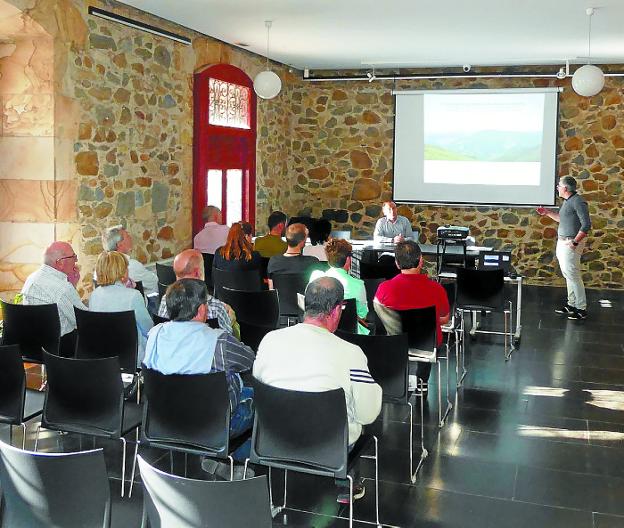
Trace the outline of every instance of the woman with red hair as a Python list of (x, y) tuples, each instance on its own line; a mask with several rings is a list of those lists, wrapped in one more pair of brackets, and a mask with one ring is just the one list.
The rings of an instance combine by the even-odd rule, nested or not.
[(253, 250), (252, 233), (252, 228), (250, 224), (245, 222), (239, 222), (232, 225), (229, 232), (226, 243), (215, 252), (214, 265), (215, 268), (228, 271), (239, 270), (249, 270), (260, 269), (262, 264), (262, 259), (259, 253)]

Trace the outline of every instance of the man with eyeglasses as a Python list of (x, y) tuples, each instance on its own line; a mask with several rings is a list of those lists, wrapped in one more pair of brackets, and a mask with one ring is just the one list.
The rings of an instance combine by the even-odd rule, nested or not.
[(74, 311), (74, 307), (84, 310), (88, 309), (82, 302), (75, 287), (80, 276), (77, 264), (77, 257), (72, 247), (69, 243), (57, 241), (48, 246), (44, 253), (44, 264), (27, 278), (22, 289), (23, 305), (57, 304), (61, 326), (61, 337), (60, 354), (67, 357), (73, 356), (75, 347), (76, 331), (76, 323)]
[(576, 180), (570, 176), (563, 176), (557, 186), (558, 195), (564, 200), (558, 214), (541, 206), (537, 208), (538, 214), (549, 217), (559, 223), (556, 250), (556, 256), (567, 285), (567, 301), (562, 307), (554, 309), (556, 313), (565, 315), (572, 320), (583, 320), (587, 318), (586, 304), (586, 295), (580, 267), (581, 255), (585, 246), (587, 234), (591, 228), (591, 220), (589, 215), (587, 202), (576, 192), (577, 186)]

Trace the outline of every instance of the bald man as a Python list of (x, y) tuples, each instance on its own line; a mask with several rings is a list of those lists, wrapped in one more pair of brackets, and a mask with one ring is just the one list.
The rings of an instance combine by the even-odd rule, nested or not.
[(77, 266), (77, 257), (71, 245), (65, 242), (57, 241), (48, 246), (44, 253), (43, 265), (26, 279), (22, 292), (24, 305), (57, 304), (61, 326), (61, 355), (74, 356), (76, 322), (74, 311), (74, 307), (84, 310), (88, 309), (82, 302), (75, 288), (80, 275)]
[(382, 211), (385, 217), (379, 219), (376, 224), (373, 237), (375, 242), (386, 243), (397, 243), (408, 239), (412, 239), (412, 229), (409, 220), (405, 217), (398, 214), (396, 204), (390, 200), (383, 203)]
[[(177, 280), (188, 278), (204, 280), (204, 265), (202, 253), (195, 249), (187, 249), (178, 254), (175, 258), (173, 263), (173, 267)], [(228, 332), (233, 333), (233, 326), (235, 323), (235, 318), (234, 313), (230, 306), (218, 300), (212, 296), (208, 294), (208, 310), (207, 319), (217, 319), (219, 326)], [(169, 315), (166, 304), (166, 295), (163, 295), (158, 312), (159, 317), (169, 318)]]
[(223, 224), (221, 210), (214, 206), (206, 206), (202, 212), (202, 217), (205, 223), (204, 227), (194, 238), (194, 242), (193, 247), (203, 253), (215, 254), (216, 249), (226, 244), (229, 231), (229, 227)]

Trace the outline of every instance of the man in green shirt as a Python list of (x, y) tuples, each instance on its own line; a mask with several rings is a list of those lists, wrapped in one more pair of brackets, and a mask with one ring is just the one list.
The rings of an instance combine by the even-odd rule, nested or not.
[(269, 233), (262, 237), (257, 237), (254, 244), (254, 250), (260, 253), (261, 256), (269, 258), (273, 256), (280, 255), (286, 252), (287, 248), (287, 243), (281, 238), (284, 234), (287, 217), (282, 211), (273, 211), (268, 219)]
[(348, 241), (341, 239), (335, 239), (326, 243), (325, 250), (330, 268), (326, 272), (318, 271), (314, 271), (311, 276), (310, 282), (320, 277), (325, 276), (336, 278), (343, 286), (344, 290), (344, 299), (349, 299), (354, 298), (356, 302), (356, 310), (358, 318), (358, 333), (366, 335), (370, 333), (365, 320), (368, 313), (368, 306), (365, 285), (363, 281), (349, 274), (352, 258), (352, 246)]

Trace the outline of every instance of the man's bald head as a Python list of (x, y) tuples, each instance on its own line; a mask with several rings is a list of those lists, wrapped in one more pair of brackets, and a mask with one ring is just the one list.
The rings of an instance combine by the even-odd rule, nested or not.
[(305, 225), (301, 223), (294, 223), (289, 226), (286, 231), (286, 240), (289, 248), (295, 248), (299, 246), (304, 247), (306, 239), (308, 235), (308, 231)]
[(204, 267), (203, 256), (198, 250), (192, 249), (187, 249), (178, 254), (175, 258), (173, 264), (173, 268), (176, 275), (177, 279), (190, 278), (195, 278), (204, 280)]
[(55, 241), (47, 247), (44, 253), (44, 263), (49, 266), (55, 267), (58, 260), (68, 257), (72, 257), (74, 254), (73, 248), (69, 243), (60, 241)]

